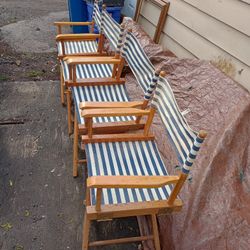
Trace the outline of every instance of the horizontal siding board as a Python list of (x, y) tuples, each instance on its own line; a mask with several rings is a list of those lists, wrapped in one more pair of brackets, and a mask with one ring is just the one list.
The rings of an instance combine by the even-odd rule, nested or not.
[[(230, 70), (226, 73), (244, 86), (250, 90), (250, 67), (247, 66), (240, 61), (233, 57), (210, 42), (180, 23), (173, 18), (169, 16), (166, 24), (164, 28), (164, 33), (175, 41), (179, 41), (177, 42), (188, 51), (198, 58), (213, 61), (218, 63), (223, 60), (230, 65)], [(173, 52), (177, 54), (177, 56), (182, 57), (181, 53)]]
[(140, 14), (141, 15), (148, 20), (153, 24), (156, 26), (158, 23), (159, 18), (161, 13), (161, 9), (156, 5), (151, 2), (147, 1), (143, 1), (143, 2)]
[[(191, 6), (183, 1), (177, 0), (170, 6), (169, 15), (200, 35), (214, 44), (224, 50), (244, 63), (250, 67), (250, 51), (249, 47), (250, 43), (250, 38), (242, 33), (219, 21)], [(166, 31), (167, 27), (166, 25), (164, 31)]]
[(160, 39), (160, 43), (163, 47), (163, 49), (167, 49), (174, 53), (177, 57), (184, 58), (198, 58), (196, 57), (172, 38), (165, 34), (162, 34), (161, 38)]
[(138, 20), (138, 23), (142, 25), (144, 29), (151, 38), (153, 39), (155, 32), (156, 28), (152, 23), (142, 16), (140, 16)]
[[(234, 1), (236, 0), (204, 0), (206, 1), (200, 0), (184, 0), (184, 2), (188, 3), (193, 6), (204, 12), (221, 21), (227, 24), (245, 34), (249, 36), (250, 36), (250, 4), (249, 6), (250, 0)], [(171, 4), (175, 4), (173, 3), (177, 0), (170, 0)]]

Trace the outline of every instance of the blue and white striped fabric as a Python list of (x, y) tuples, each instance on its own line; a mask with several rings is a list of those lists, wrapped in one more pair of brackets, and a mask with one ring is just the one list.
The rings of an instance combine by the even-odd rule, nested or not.
[(102, 10), (103, 22), (103, 31), (105, 36), (109, 41), (111, 45), (114, 50), (117, 50), (117, 46), (119, 38), (119, 35), (121, 31), (120, 29), (120, 25), (114, 20), (106, 10)]
[[(88, 165), (88, 176), (93, 176), (164, 176), (168, 175), (156, 145), (153, 141), (137, 141), (133, 142), (124, 142), (100, 143), (86, 144), (86, 153)], [(166, 186), (161, 188), (147, 189), (103, 189), (102, 205), (134, 202), (146, 201), (166, 200), (171, 192), (172, 186)], [(92, 206), (96, 204), (96, 190), (92, 190), (91, 197)]]
[(130, 32), (128, 32), (126, 36), (126, 38), (122, 51), (122, 55), (126, 60), (128, 64), (136, 78), (138, 82), (144, 91), (146, 91), (148, 87), (148, 83), (152, 78), (154, 74), (154, 67), (145, 53), (136, 37)]
[[(126, 88), (124, 84), (117, 85), (111, 85), (95, 86), (73, 87), (71, 88), (73, 96), (77, 110), (78, 124), (84, 124), (84, 120), (81, 116), (81, 111), (79, 107), (80, 102), (89, 101), (104, 102), (117, 102), (119, 101), (124, 102), (129, 101), (129, 99)], [(76, 69), (76, 73), (77, 79), (95, 78), (108, 77), (112, 77), (112, 67), (107, 64), (100, 64), (96, 65), (77, 65)], [(136, 119), (133, 117), (111, 117), (109, 118), (105, 117), (100, 118), (94, 118), (93, 121), (94, 123), (109, 122), (130, 121)], [(69, 80), (69, 71), (68, 66), (66, 62), (62, 60), (61, 62), (63, 70), (63, 75), (65, 80)]]
[[(73, 54), (88, 53), (93, 53), (97, 52), (97, 47), (98, 49), (97, 42), (95, 41), (66, 41), (68, 42), (64, 42), (65, 51), (65, 55)], [(100, 31), (101, 23), (101, 15), (100, 9), (98, 5), (98, 1), (94, 3), (94, 8), (92, 17), (98, 28)], [(61, 56), (63, 55), (62, 47), (62, 43), (60, 42), (57, 43), (58, 55)]]
[(155, 72), (150, 84), (149, 85), (146, 91), (145, 90), (144, 99), (147, 101), (149, 101), (153, 95), (154, 92), (156, 88), (159, 78), (159, 72)]
[(166, 129), (169, 138), (176, 151), (179, 162), (182, 167), (182, 171), (187, 174), (189, 172), (198, 151), (203, 140), (204, 139), (199, 138), (196, 132), (191, 129), (188, 124), (181, 112), (178, 106), (171, 88), (165, 78), (160, 77), (155, 92), (152, 102), (152, 106), (156, 108), (159, 114)]
[(92, 18), (94, 21), (99, 31), (100, 31), (102, 24), (101, 18), (102, 14), (100, 11), (101, 7), (100, 9), (99, 4), (103, 1), (98, 2), (100, 1), (95, 1), (94, 5), (94, 9), (92, 14)]
[[(81, 111), (79, 107), (80, 102), (90, 101), (97, 102), (125, 102), (129, 101), (129, 98), (124, 84), (118, 84), (116, 85), (109, 85), (95, 86), (73, 87), (72, 88), (73, 95), (76, 107), (78, 107), (77, 110), (78, 123), (80, 124), (84, 124), (84, 120), (81, 116)], [(93, 118), (93, 122), (96, 123), (111, 122), (115, 122), (130, 121), (135, 120), (135, 117), (125, 116), (121, 117), (103, 117)]]
[[(65, 55), (73, 54), (86, 53), (93, 53), (97, 52), (97, 45), (96, 41), (67, 41), (69, 42), (64, 42), (65, 51)], [(57, 46), (58, 50), (58, 54), (59, 56), (63, 55), (62, 47), (62, 43), (58, 41)]]
[[(112, 66), (107, 64), (97, 64), (99, 65), (93, 64), (78, 64), (76, 67), (76, 75), (77, 79), (93, 78), (104, 77), (111, 77), (112, 75)], [(65, 81), (69, 80), (70, 79), (69, 74), (69, 68), (67, 64), (64, 60), (61, 60), (61, 65), (63, 69), (63, 74)]]

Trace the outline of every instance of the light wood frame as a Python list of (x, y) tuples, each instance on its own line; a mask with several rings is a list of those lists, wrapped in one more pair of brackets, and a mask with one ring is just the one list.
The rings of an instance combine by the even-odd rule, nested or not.
[(157, 43), (159, 42), (161, 34), (165, 24), (167, 16), (170, 3), (166, 1), (156, 0), (138, 0), (137, 2), (135, 14), (134, 19), (134, 21), (138, 22), (140, 15), (142, 5), (144, 1), (148, 1), (151, 2), (156, 5), (161, 9), (161, 11), (156, 28), (153, 39), (154, 42)]
[[(157, 215), (162, 214), (180, 211), (182, 207), (182, 201), (177, 197), (188, 175), (181, 172), (178, 176), (100, 176), (90, 177), (87, 179), (86, 200), (86, 209), (83, 224), (83, 237), (82, 250), (87, 250), (90, 248), (88, 247), (134, 242), (149, 240), (153, 240), (156, 250), (161, 250), (157, 221)], [(86, 120), (88, 129), (88, 133), (84, 136), (83, 140), (88, 143), (121, 141), (148, 140), (154, 140), (154, 136), (149, 135), (149, 130), (154, 116), (155, 110), (151, 108), (148, 110), (140, 110), (136, 108), (125, 108), (121, 111), (121, 107), (119, 110), (112, 109), (103, 109), (99, 110), (93, 109), (83, 111), (82, 115)], [(89, 242), (89, 234), (91, 221), (96, 220), (107, 220), (115, 218), (138, 216), (142, 216), (143, 215), (150, 215), (152, 220), (152, 235), (111, 240)], [(102, 189), (111, 188), (158, 188), (171, 184), (175, 185), (168, 199), (164, 200), (144, 202), (139, 202), (111, 205), (101, 205), (102, 195)], [(114, 136), (105, 135), (99, 136), (93, 135), (92, 124), (91, 120), (93, 117), (106, 116), (120, 116), (124, 114), (138, 116), (138, 117), (147, 116), (146, 125), (142, 134), (121, 134)], [(97, 189), (96, 203), (95, 205), (91, 205), (91, 189)], [(198, 134), (202, 138), (206, 138), (206, 133), (202, 131)]]

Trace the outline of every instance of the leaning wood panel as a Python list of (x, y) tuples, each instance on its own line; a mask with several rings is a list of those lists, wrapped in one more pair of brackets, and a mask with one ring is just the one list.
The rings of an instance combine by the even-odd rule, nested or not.
[(161, 11), (161, 9), (156, 5), (149, 1), (143, 1), (140, 13), (140, 15), (147, 19), (150, 22), (156, 26), (157, 26), (159, 18)]
[[(148, 24), (149, 23), (156, 27), (154, 32), (153, 41), (158, 44), (165, 23), (169, 7), (169, 2), (165, 1), (157, 0), (138, 0), (135, 18), (136, 21), (143, 25), (143, 21), (147, 26), (145, 27), (143, 26), (144, 28), (151, 36), (152, 38), (153, 27)], [(147, 22), (143, 19), (143, 18), (147, 20)]]
[[(176, 0), (170, 7), (169, 15), (181, 23), (197, 33), (201, 36), (208, 40), (212, 43), (224, 50), (244, 63), (250, 67), (250, 51), (249, 47), (250, 43), (250, 37), (236, 30), (217, 20), (212, 17), (207, 15), (195, 8), (187, 4), (183, 1)], [(164, 30), (166, 34), (168, 28), (166, 24)], [(250, 11), (249, 14), (250, 17)], [(188, 13), (188, 15), (185, 14)]]
[[(248, 34), (246, 35), (250, 36), (250, 4), (249, 6), (250, 0), (243, 0), (239, 1), (231, 0), (208, 0), (204, 1), (198, 0), (184, 0), (184, 2), (186, 2), (202, 11), (223, 22), (238, 30), (243, 33)], [(173, 4), (178, 0), (170, 0), (171, 4)]]
[[(198, 58), (213, 61), (223, 71), (228, 75), (250, 90), (250, 86), (249, 82), (250, 76), (250, 67), (249, 67), (238, 60), (234, 57), (224, 51), (207, 40), (208, 39), (203, 38), (198, 34), (194, 32), (171, 17), (168, 17), (164, 32), (170, 37), (177, 42), (188, 51)], [(178, 51), (174, 51), (178, 57), (183, 57)]]

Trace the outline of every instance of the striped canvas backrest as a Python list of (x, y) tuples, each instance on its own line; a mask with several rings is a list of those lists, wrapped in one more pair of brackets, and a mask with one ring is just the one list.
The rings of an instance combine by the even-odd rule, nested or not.
[(114, 50), (117, 50), (117, 46), (119, 38), (120, 32), (120, 26), (110, 15), (104, 8), (102, 11), (102, 14), (103, 32), (105, 36), (109, 41)]
[(92, 17), (92, 18), (97, 26), (97, 27), (100, 32), (101, 27), (101, 23), (102, 13), (101, 13), (99, 5), (102, 1), (95, 1), (94, 6)]
[(151, 80), (153, 76), (155, 71), (154, 67), (145, 53), (136, 37), (130, 32), (127, 32), (126, 37), (122, 51), (122, 55), (126, 60), (128, 64), (136, 78), (138, 82), (144, 91), (144, 92), (148, 89), (148, 84)]
[(181, 112), (178, 106), (171, 88), (166, 79), (161, 77), (160, 77), (156, 88), (152, 102), (152, 105), (158, 112), (166, 129), (169, 138), (177, 154), (178, 159), (184, 173), (186, 174), (189, 172), (195, 158), (203, 140), (203, 139), (199, 137), (197, 133), (190, 128), (187, 122)]

